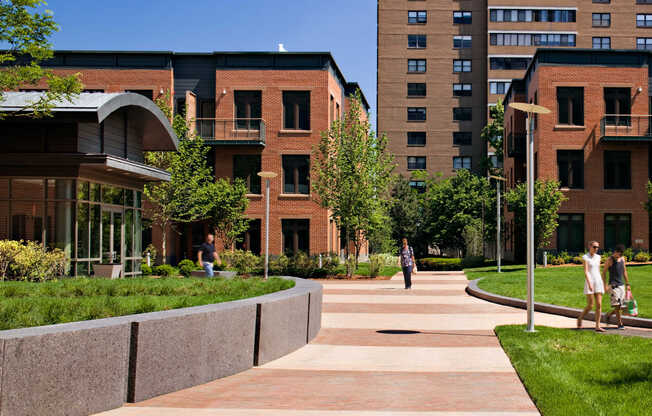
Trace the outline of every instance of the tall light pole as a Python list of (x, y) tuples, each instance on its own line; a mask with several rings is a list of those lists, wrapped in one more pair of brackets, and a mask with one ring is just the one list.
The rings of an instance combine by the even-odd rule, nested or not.
[(263, 171), (258, 173), (258, 176), (265, 179), (266, 183), (266, 193), (265, 198), (266, 202), (265, 219), (265, 252), (264, 275), (264, 279), (267, 280), (268, 278), (269, 249), (269, 217), (270, 195), (270, 180), (276, 177), (278, 173), (272, 172), (267, 172)]
[(506, 182), (506, 178), (492, 175), (488, 177), (496, 180), (497, 200), (497, 204), (496, 213), (497, 217), (496, 222), (497, 229), (496, 240), (497, 272), (501, 274), (501, 256), (502, 252), (501, 245), (501, 189), (500, 182)]
[(534, 149), (533, 130), (532, 126), (533, 122), (533, 114), (546, 114), (551, 113), (549, 109), (538, 105), (525, 103), (510, 103), (509, 106), (517, 110), (527, 113), (526, 132), (528, 142), (527, 143), (527, 227), (527, 325), (526, 332), (535, 332), (534, 325), (534, 268), (535, 264), (534, 249)]

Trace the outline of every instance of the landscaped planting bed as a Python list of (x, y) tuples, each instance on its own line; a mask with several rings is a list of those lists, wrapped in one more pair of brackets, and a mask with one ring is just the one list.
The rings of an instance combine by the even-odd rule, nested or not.
[[(535, 269), (535, 301), (552, 304), (577, 308), (582, 308), (586, 306), (586, 298), (583, 292), (585, 276), (582, 267), (562, 267), (540, 268)], [(496, 273), (496, 267), (471, 269), (465, 269), (466, 276), (472, 280), (483, 277), (478, 285), (481, 290), (509, 297), (526, 299), (526, 283), (527, 277), (526, 266), (520, 265), (518, 266), (503, 266), (503, 273)], [(628, 265), (627, 269), (634, 296), (638, 302), (639, 317), (652, 318), (652, 265)], [(605, 313), (610, 310), (609, 298), (607, 293), (603, 301), (602, 309)]]
[(636, 416), (649, 414), (652, 403), (652, 339), (597, 334), (592, 331), (582, 331), (541, 327), (537, 327), (537, 333), (524, 333), (524, 325), (496, 327), (496, 332), (504, 349), (543, 416), (592, 415), (627, 415)]
[(9, 281), (0, 283), (0, 330), (37, 326), (112, 317), (217, 303), (259, 296), (294, 287), (294, 281), (277, 278), (272, 278), (266, 281), (259, 278), (223, 280), (225, 279), (166, 278), (154, 279), (145, 277), (138, 278), (110, 280), (104, 279), (73, 278), (37, 283)]

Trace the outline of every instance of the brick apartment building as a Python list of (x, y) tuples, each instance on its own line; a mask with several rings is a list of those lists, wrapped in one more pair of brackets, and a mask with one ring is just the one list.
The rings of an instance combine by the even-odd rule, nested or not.
[[(264, 185), (256, 174), (261, 171), (275, 171), (279, 176), (272, 180), (270, 192), (270, 254), (301, 251), (313, 254), (340, 251), (339, 234), (327, 210), (321, 208), (312, 198), (310, 188), (310, 155), (322, 132), (348, 108), (350, 98), (358, 88), (358, 84), (347, 82), (330, 53), (309, 53), (225, 52), (203, 53), (99, 51), (57, 51), (54, 58), (45, 65), (62, 74), (79, 73), (86, 92), (136, 92), (154, 100), (168, 90), (172, 92), (175, 111), (186, 109), (188, 118), (194, 120), (196, 132), (211, 145), (210, 158), (216, 177), (243, 178), (248, 183), (250, 204), (246, 214), (252, 220), (241, 247), (260, 253), (264, 239)], [(172, 238), (168, 246), (169, 262), (174, 263), (183, 258), (193, 258), (208, 229), (207, 224), (199, 222), (179, 228), (178, 238)], [(150, 236), (145, 232), (144, 245), (149, 241), (160, 242), (160, 232), (154, 227)], [(369, 106), (363, 94), (363, 104), (368, 112)]]
[(537, 48), (548, 47), (614, 49), (652, 49), (652, 0), (532, 0), (528, 2), (521, 0), (378, 0), (378, 131), (387, 133), (399, 164), (399, 171), (405, 174), (414, 169), (424, 169), (430, 172), (442, 172), (446, 177), (459, 168), (470, 168), (479, 173), (488, 150), (479, 135), (488, 118), (487, 107), (496, 103), (506, 92), (512, 79), (522, 76)]
[[(574, 253), (583, 252), (590, 240), (598, 240), (605, 249), (612, 249), (620, 243), (633, 248), (650, 249), (650, 217), (643, 205), (648, 200), (646, 185), (652, 174), (652, 97), (650, 78), (652, 71), (652, 55), (649, 51), (626, 50), (597, 51), (590, 49), (538, 49), (523, 79), (513, 80), (505, 98), (506, 105), (512, 102), (535, 102), (551, 110), (551, 114), (538, 116), (534, 123), (534, 169), (536, 178), (558, 180), (567, 201), (563, 202), (559, 212), (559, 226), (550, 243), (550, 249)], [(505, 117), (504, 166), (508, 190), (526, 179), (526, 116), (506, 106)], [(506, 235), (504, 248), (507, 258), (524, 258), (526, 248), (517, 238), (512, 213), (506, 211)]]

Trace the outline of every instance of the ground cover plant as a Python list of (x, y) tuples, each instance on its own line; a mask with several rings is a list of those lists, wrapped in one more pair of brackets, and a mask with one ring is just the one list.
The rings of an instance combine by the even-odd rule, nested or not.
[(241, 279), (231, 279), (161, 278), (105, 279), (71, 278), (57, 281), (50, 281), (39, 283), (9, 281), (0, 283), (0, 330), (103, 318), (217, 303), (258, 296), (294, 287), (293, 281), (273, 277), (266, 281), (259, 278)]
[[(562, 267), (538, 268), (535, 271), (535, 301), (579, 308), (586, 306), (586, 299), (583, 294), (584, 280), (583, 269), (579, 267)], [(485, 277), (478, 285), (482, 290), (506, 296), (522, 299), (526, 299), (526, 283), (527, 277), (525, 264), (516, 266), (504, 266), (501, 274), (497, 273), (495, 267), (464, 269), (467, 277), (472, 280), (478, 278)], [(646, 318), (652, 318), (652, 265), (628, 265), (627, 269), (634, 296), (638, 303), (639, 316)], [(602, 310), (607, 313), (610, 309), (608, 295), (603, 300)]]
[(497, 326), (496, 332), (504, 349), (518, 373), (530, 395), (543, 416), (590, 415), (630, 415), (635, 416), (649, 414), (652, 402), (652, 339), (598, 334), (588, 330), (584, 331), (543, 327), (538, 327), (535, 334), (525, 334), (523, 325)]

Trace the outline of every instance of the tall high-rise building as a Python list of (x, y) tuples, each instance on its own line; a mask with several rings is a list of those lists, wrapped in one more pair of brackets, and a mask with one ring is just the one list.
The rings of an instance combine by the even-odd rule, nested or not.
[(456, 169), (469, 168), (478, 173), (482, 171), (483, 163), (491, 152), (481, 138), (481, 132), (488, 119), (488, 107), (496, 103), (508, 90), (511, 80), (522, 76), (537, 48), (548, 47), (611, 49), (652, 49), (652, 0), (533, 0), (526, 2), (519, 0), (378, 0), (378, 94), (377, 115), (378, 131), (388, 135), (391, 149), (396, 155), (400, 173), (407, 175), (409, 171), (421, 169), (450, 176)]

